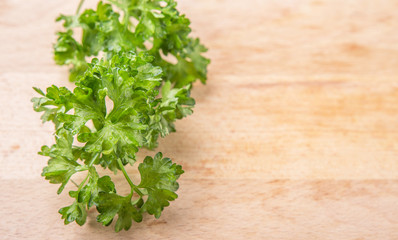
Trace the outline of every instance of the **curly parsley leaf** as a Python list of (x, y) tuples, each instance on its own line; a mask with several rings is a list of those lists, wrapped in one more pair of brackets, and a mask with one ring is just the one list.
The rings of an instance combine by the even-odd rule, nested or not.
[[(77, 16), (68, 16), (62, 15), (56, 20), (64, 22), (65, 32), (58, 32), (59, 37), (54, 47), (56, 63), (62, 65), (71, 65), (71, 80), (73, 81), (86, 70), (85, 58), (92, 56), (97, 56), (101, 52), (110, 55), (115, 51), (148, 50), (155, 58), (154, 64), (163, 68), (166, 73), (165, 80), (173, 82), (178, 87), (186, 86), (198, 79), (205, 83), (208, 65), (211, 61), (201, 55), (208, 50), (196, 39), (189, 37), (191, 31), (189, 19), (179, 13), (174, 0), (163, 1), (158, 0), (150, 1), (109, 1), (122, 11), (123, 19), (120, 22), (120, 14), (113, 9), (112, 5), (99, 1), (96, 10), (89, 9)], [(83, 34), (81, 43), (73, 38), (73, 30), (77, 28), (82, 28)], [(177, 64), (170, 63), (167, 59), (168, 54), (172, 55), (178, 60)], [(132, 18), (139, 22), (136, 26), (132, 23)]]
[(132, 219), (136, 222), (142, 222), (142, 214), (139, 210), (131, 200), (131, 195), (123, 197), (114, 193), (110, 193), (100, 192), (97, 201), (97, 209), (100, 214), (97, 217), (97, 221), (101, 223), (105, 226), (110, 225), (117, 213), (118, 217), (115, 227), (115, 231), (118, 232), (123, 229), (128, 230), (132, 224)]
[(84, 204), (83, 204), (76, 201), (74, 203), (69, 206), (61, 208), (58, 212), (62, 215), (62, 219), (64, 219), (64, 223), (67, 224), (74, 222), (74, 221), (81, 226), (86, 222), (87, 214), (86, 208)]
[(73, 139), (71, 135), (67, 132), (63, 132), (63, 134), (58, 135), (56, 138), (56, 143), (50, 148), (44, 145), (40, 154), (45, 156), (49, 156), (48, 166), (45, 167), (42, 172), (42, 176), (43, 176), (52, 183), (56, 184), (61, 183), (61, 185), (57, 193), (60, 194), (68, 182), (72, 175), (79, 171), (86, 170), (80, 164), (76, 162), (76, 158), (73, 154), (72, 143)]
[(141, 175), (141, 182), (138, 186), (138, 188), (143, 188), (148, 196), (148, 197), (142, 208), (143, 210), (153, 215), (157, 218), (159, 218), (165, 206), (169, 206), (169, 201), (175, 200), (178, 196), (175, 192), (179, 187), (177, 180), (184, 171), (183, 171), (181, 166), (174, 163), (168, 158), (163, 158), (162, 153), (157, 153), (154, 158), (147, 156), (144, 160), (144, 162), (140, 164), (138, 168)]
[[(76, 185), (77, 190), (69, 192), (70, 197), (75, 200), (72, 204), (58, 210), (67, 225), (73, 221), (82, 226), (86, 221), (88, 210), (95, 205), (98, 212), (97, 221), (107, 226), (116, 218), (115, 231), (129, 230), (133, 221), (140, 222), (145, 212), (159, 218), (164, 208), (177, 198), (178, 178), (184, 172), (181, 167), (159, 153), (153, 158), (148, 156), (138, 167), (142, 181), (137, 185), (131, 180), (125, 168), (126, 165), (135, 165), (137, 151), (143, 147), (151, 149), (156, 148), (158, 137), (164, 137), (175, 130), (174, 122), (191, 114), (196, 101), (190, 97), (191, 85), (197, 80), (206, 83), (207, 65), (211, 62), (202, 54), (208, 50), (196, 39), (190, 37), (191, 28), (189, 19), (178, 13), (175, 0), (153, 0), (133, 1), (117, 0), (99, 1), (95, 9), (88, 9), (79, 14), (83, 0), (81, 0), (76, 15), (61, 15), (56, 19), (63, 22), (64, 30), (57, 33), (58, 38), (54, 46), (54, 57), (56, 64), (70, 66), (70, 80), (76, 84), (72, 91), (65, 87), (50, 86), (44, 91), (34, 88), (40, 96), (32, 99), (34, 110), (41, 113), (43, 122), (52, 121), (55, 126), (55, 143), (51, 146), (43, 146), (39, 154), (50, 158), (41, 175), (51, 183), (60, 184), (58, 195), (70, 181)], [(100, 176), (95, 166), (100, 166), (117, 173), (120, 169), (131, 188), (130, 194), (123, 196), (116, 193), (115, 185), (110, 176)], [(78, 185), (71, 179), (77, 172), (87, 172), (84, 180)], [(75, 32), (82, 32), (81, 39), (75, 38)], [(95, 57), (104, 56), (100, 59)]]

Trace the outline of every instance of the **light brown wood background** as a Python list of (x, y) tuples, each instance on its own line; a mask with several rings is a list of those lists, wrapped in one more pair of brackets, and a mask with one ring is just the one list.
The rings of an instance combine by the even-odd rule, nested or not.
[[(78, 4), (78, 0), (28, 0), (0, 0), (0, 184), (0, 239), (284, 239), (394, 240), (398, 238), (398, 1), (348, 0), (245, 0), (179, 0), (179, 9), (191, 19), (194, 32), (210, 49), (207, 55), (212, 59), (207, 86), (196, 84), (193, 93), (197, 103), (194, 115), (177, 123), (177, 132), (160, 141), (159, 150), (183, 166), (186, 172), (180, 180), (179, 198), (166, 209), (159, 220), (147, 215), (142, 224), (134, 224), (129, 232), (113, 233), (113, 226), (106, 228), (95, 222), (95, 210), (90, 211), (88, 222), (83, 228), (73, 224), (64, 226), (57, 211), (60, 207), (71, 204), (67, 194), (56, 196), (57, 186), (49, 184), (39, 175), (47, 160), (35, 154), (41, 145), (53, 143), (52, 124), (42, 125), (30, 102), (34, 94), (32, 86), (44, 88), (52, 84), (72, 86), (67, 80), (67, 70), (53, 64), (51, 46), (55, 39), (54, 32), (61, 27), (53, 21), (59, 13), (73, 13)], [(122, 192), (128, 188), (122, 176), (117, 175), (115, 179)], [(129, 167), (129, 174), (134, 175), (134, 169)], [(149, 152), (141, 152), (141, 157)]]

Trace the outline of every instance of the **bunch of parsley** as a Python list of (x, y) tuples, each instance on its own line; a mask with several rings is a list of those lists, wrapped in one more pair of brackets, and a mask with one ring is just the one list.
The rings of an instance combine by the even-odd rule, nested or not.
[[(118, 214), (115, 230), (130, 229), (133, 220), (140, 223), (145, 212), (159, 218), (164, 207), (177, 198), (178, 178), (184, 172), (181, 167), (159, 153), (152, 157), (148, 155), (138, 167), (141, 177), (140, 184), (133, 183), (124, 167), (136, 163), (136, 152), (143, 147), (150, 149), (156, 148), (159, 135), (163, 137), (175, 131), (174, 122), (191, 114), (195, 101), (190, 96), (192, 84), (198, 79), (205, 84), (209, 60), (201, 55), (207, 50), (197, 39), (190, 38), (190, 21), (176, 10), (176, 2), (172, 0), (108, 0), (109, 3), (99, 2), (96, 9), (88, 9), (79, 13), (84, 0), (81, 1), (75, 15), (69, 16), (61, 15), (56, 21), (62, 21), (65, 30), (57, 33), (58, 38), (54, 46), (54, 57), (57, 64), (70, 66), (70, 79), (76, 86), (72, 91), (64, 87), (51, 86), (44, 92), (37, 88), (33, 88), (42, 96), (32, 99), (35, 111), (43, 113), (42, 122), (51, 121), (55, 124), (55, 144), (51, 146), (43, 146), (39, 154), (49, 157), (48, 165), (44, 168), (42, 174), (50, 183), (61, 184), (58, 190), (59, 195), (69, 181), (73, 182), (77, 189), (68, 193), (74, 201), (70, 206), (63, 207), (59, 211), (66, 224), (76, 221), (80, 226), (85, 223), (88, 209), (95, 206), (98, 212), (97, 221), (108, 227)], [(131, 189), (130, 194), (124, 196), (118, 195), (114, 184), (109, 176), (100, 176), (95, 169), (99, 165), (116, 173), (121, 170)], [(86, 176), (80, 185), (70, 180), (73, 174), (86, 171)], [(82, 36), (80, 41), (74, 37), (75, 30), (82, 31)], [(113, 104), (113, 109), (107, 109), (106, 103), (108, 97)], [(175, 57), (176, 63), (169, 62), (169, 54)]]

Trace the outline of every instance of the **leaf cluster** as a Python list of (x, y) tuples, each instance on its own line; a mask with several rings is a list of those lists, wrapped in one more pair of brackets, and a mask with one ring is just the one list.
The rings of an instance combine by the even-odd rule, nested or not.
[[(44, 168), (42, 174), (50, 183), (59, 184), (58, 195), (62, 192), (75, 173), (86, 172), (86, 178), (79, 184), (74, 183), (78, 190), (68, 192), (73, 200), (72, 204), (59, 210), (66, 225), (73, 222), (83, 225), (86, 221), (88, 209), (95, 206), (98, 212), (97, 221), (107, 226), (117, 217), (115, 231), (130, 229), (132, 221), (140, 222), (145, 212), (159, 218), (164, 207), (177, 198), (178, 179), (183, 172), (181, 167), (159, 153), (152, 157), (148, 156), (138, 167), (141, 180), (139, 184), (134, 184), (125, 170), (125, 165), (135, 165), (137, 151), (143, 147), (151, 149), (156, 148), (158, 138), (175, 131), (174, 122), (191, 114), (195, 101), (190, 96), (192, 83), (198, 79), (205, 83), (209, 60), (201, 55), (207, 50), (199, 41), (188, 36), (191, 31), (188, 19), (176, 10), (175, 0), (110, 0), (109, 3), (99, 2), (96, 9), (89, 9), (71, 16), (62, 15), (56, 20), (63, 21), (65, 30), (57, 33), (58, 38), (54, 46), (54, 57), (57, 64), (70, 66), (71, 71), (70, 78), (76, 85), (72, 91), (65, 87), (50, 86), (44, 91), (34, 88), (41, 96), (33, 98), (34, 110), (41, 113), (43, 122), (52, 121), (55, 126), (55, 143), (51, 146), (43, 146), (39, 154), (49, 157), (48, 165)], [(123, 196), (118, 194), (110, 176), (99, 176), (95, 166), (100, 166), (115, 173), (122, 171), (131, 189), (130, 194)], [(82, 37), (80, 41), (75, 39), (74, 32), (82, 29)], [(177, 59), (176, 64), (167, 60), (170, 55)]]

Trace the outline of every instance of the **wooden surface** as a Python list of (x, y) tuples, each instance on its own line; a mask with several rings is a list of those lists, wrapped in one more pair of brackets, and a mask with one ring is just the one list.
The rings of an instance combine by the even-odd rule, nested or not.
[[(183, 166), (186, 171), (180, 182), (179, 198), (166, 209), (159, 220), (146, 215), (142, 224), (134, 224), (130, 231), (116, 234), (111, 227), (105, 228), (95, 222), (95, 211), (90, 212), (88, 222), (83, 228), (73, 224), (64, 227), (57, 210), (70, 202), (67, 195), (56, 196), (57, 186), (49, 184), (39, 176), (47, 160), (35, 154), (41, 145), (53, 143), (52, 124), (41, 125), (38, 114), (33, 112), (30, 98), (35, 95), (31, 87), (36, 86), (44, 88), (52, 84), (72, 86), (67, 80), (67, 70), (53, 64), (51, 44), (55, 39), (54, 32), (61, 27), (52, 20), (60, 13), (73, 13), (78, 1), (0, 0), (0, 7), (0, 162), (0, 175), (2, 186), (0, 197), (0, 239), (278, 239), (322, 239), (357, 240), (370, 239), (395, 240), (398, 236), (398, 1), (348, 0), (290, 0), (286, 1), (256, 0), (179, 0), (179, 9), (191, 19), (194, 32), (210, 49), (207, 55), (212, 59), (207, 86), (196, 84), (193, 93), (197, 103), (194, 115), (177, 123), (177, 132), (161, 140), (159, 150)], [(118, 187), (127, 187), (121, 175), (115, 177)], [(135, 171), (130, 167), (129, 172), (133, 176)], [(149, 152), (140, 152), (141, 157)]]

